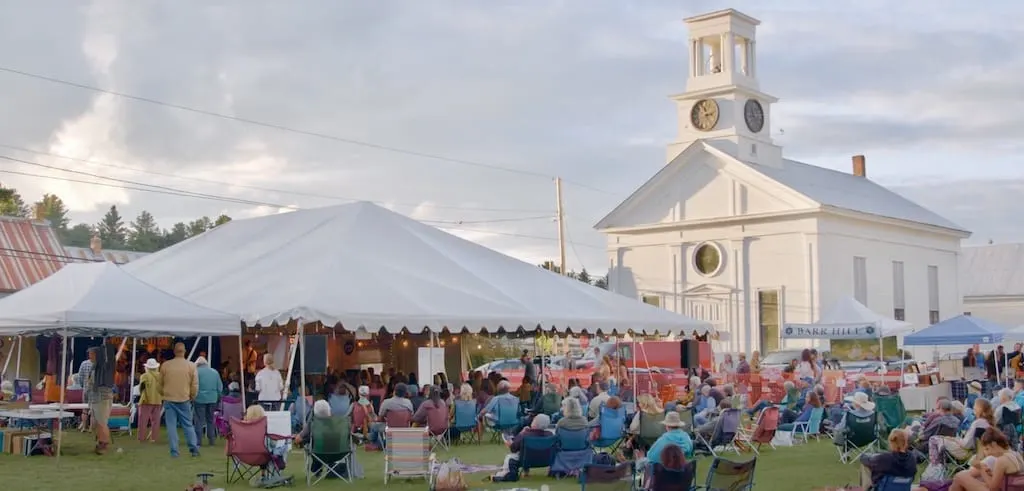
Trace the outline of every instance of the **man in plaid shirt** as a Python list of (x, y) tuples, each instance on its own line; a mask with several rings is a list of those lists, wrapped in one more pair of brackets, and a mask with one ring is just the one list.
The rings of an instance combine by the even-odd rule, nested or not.
[[(77, 376), (78, 385), (82, 387), (82, 391), (83, 403), (87, 404), (91, 404), (94, 398), (92, 378), (93, 370), (93, 363), (87, 357), (80, 366)], [(89, 431), (91, 428), (91, 419), (88, 409), (82, 412), (82, 420), (79, 427), (80, 431)]]

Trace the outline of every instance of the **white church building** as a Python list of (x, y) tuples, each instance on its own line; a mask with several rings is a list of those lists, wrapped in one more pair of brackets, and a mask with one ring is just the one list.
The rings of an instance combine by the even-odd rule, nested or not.
[(771, 137), (771, 109), (777, 99), (761, 91), (757, 77), (759, 68), (755, 30), (760, 21), (731, 9), (688, 18), (690, 63), (686, 92), (671, 97), (678, 109), (678, 135), (668, 146), (666, 165), (594, 226), (607, 236), (609, 259), (609, 289), (684, 314), (713, 322), (723, 334), (717, 349), (732, 352), (766, 351), (807, 345), (807, 341), (782, 341), (779, 328), (786, 322), (813, 322), (839, 298), (853, 297), (877, 313), (922, 327), (962, 313), (958, 274), (960, 242), (971, 234), (952, 222), (869, 180), (864, 156), (854, 156), (850, 174), (787, 159)]

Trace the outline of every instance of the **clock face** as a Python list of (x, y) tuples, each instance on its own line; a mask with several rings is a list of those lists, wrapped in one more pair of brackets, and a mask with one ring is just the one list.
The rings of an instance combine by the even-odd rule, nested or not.
[(748, 99), (744, 106), (744, 119), (749, 130), (754, 133), (760, 132), (764, 126), (764, 115), (763, 108), (757, 99)]
[(694, 104), (691, 111), (691, 122), (696, 129), (703, 131), (708, 131), (714, 128), (718, 121), (719, 117), (719, 107), (716, 101), (712, 99), (703, 99)]

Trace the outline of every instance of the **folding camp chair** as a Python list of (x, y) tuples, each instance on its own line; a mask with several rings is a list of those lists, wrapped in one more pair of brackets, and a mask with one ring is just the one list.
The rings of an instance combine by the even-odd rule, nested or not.
[(432, 485), (432, 468), (434, 457), (430, 452), (430, 437), (427, 428), (393, 428), (387, 427), (385, 432), (388, 443), (385, 449), (384, 461), (385, 485), (393, 478), (424, 478), (428, 480), (428, 484)]
[(601, 489), (611, 491), (632, 491), (636, 490), (635, 462), (630, 461), (614, 465), (585, 464), (580, 471), (579, 479), (582, 491), (589, 489)]
[[(971, 454), (970, 452), (964, 460), (959, 459), (944, 448), (942, 452), (943, 460), (943, 464), (947, 475), (951, 478), (958, 472), (970, 468)], [(976, 447), (987, 428), (975, 428), (975, 437)]]
[(691, 460), (686, 463), (683, 468), (679, 470), (669, 469), (660, 464), (649, 465), (644, 483), (644, 491), (692, 491), (695, 486), (697, 471), (697, 460)]
[(595, 449), (610, 451), (608, 453), (613, 453), (617, 450), (623, 439), (625, 432), (626, 420), (624, 408), (614, 409), (608, 408), (602, 405), (599, 411), (598, 427), (599, 433), (598, 438), (592, 442)]
[(431, 450), (435, 449), (439, 446), (447, 451), (450, 447), (449, 432), (449, 412), (446, 406), (441, 406), (427, 410), (427, 418), (426, 425), (431, 438)]
[(268, 426), (268, 419), (264, 417), (253, 421), (243, 421), (235, 418), (229, 421), (230, 432), (227, 436), (226, 453), (227, 458), (226, 469), (226, 475), (228, 484), (251, 479), (257, 475), (261, 475), (264, 480), (271, 478), (279, 478), (284, 465), (272, 456), (271, 449), (274, 441), (287, 439), (287, 436), (269, 434), (267, 430)]
[(634, 439), (634, 447), (638, 449), (646, 451), (666, 432), (666, 428), (662, 423), (665, 417), (665, 413), (653, 414), (647, 414), (642, 411), (638, 411), (639, 423), (639, 429), (638, 433)]
[[(457, 443), (469, 442), (472, 443), (477, 430), (477, 413), (475, 400), (456, 400), (454, 403), (454, 421), (452, 426), (458, 433), (458, 438)], [(479, 444), (479, 439), (475, 441)]]
[(584, 464), (592, 463), (594, 456), (594, 450), (589, 439), (589, 429), (568, 430), (563, 428), (557, 428), (555, 433), (557, 450), (553, 459), (549, 474), (557, 476), (563, 476), (576, 473)]
[(705, 485), (699, 489), (710, 491), (749, 491), (754, 489), (754, 478), (756, 463), (756, 457), (746, 461), (733, 461), (717, 457), (713, 461), (706, 478)]
[(840, 461), (845, 464), (856, 461), (863, 454), (878, 449), (878, 419), (875, 414), (868, 416), (857, 416), (851, 412), (847, 412), (846, 417), (845, 436), (840, 443), (835, 443), (839, 454)]
[(906, 477), (884, 476), (875, 484), (874, 491), (911, 491), (914, 478), (912, 477)]
[(557, 449), (557, 438), (554, 434), (549, 436), (524, 436), (522, 442), (522, 446), (519, 453), (519, 471), (526, 476), (531, 468), (548, 468), (552, 465)]
[(749, 447), (755, 454), (759, 454), (760, 447), (764, 444), (771, 444), (778, 429), (780, 413), (778, 407), (770, 406), (763, 409), (759, 416), (755, 427), (748, 429), (741, 428), (736, 434), (735, 443), (738, 449), (742, 446)]
[[(316, 484), (330, 476), (352, 482), (352, 457), (351, 422), (348, 416), (336, 416), (329, 418), (311, 418), (310, 423), (310, 439), (305, 448), (306, 485)], [(340, 471), (344, 463), (344, 474)], [(314, 473), (314, 467), (319, 467), (318, 471)]]
[(727, 451), (731, 449), (739, 455), (739, 450), (735, 447), (734, 442), (736, 435), (740, 425), (740, 418), (741, 414), (738, 409), (724, 409), (716, 422), (712, 435), (710, 439), (706, 439), (700, 434), (695, 431), (695, 452), (717, 457), (719, 456), (715, 449), (722, 446), (722, 451)]
[(808, 421), (793, 423), (791, 431), (792, 436), (791, 440), (795, 442), (799, 432), (805, 444), (812, 435), (816, 440), (820, 441), (820, 433), (821, 423), (824, 416), (824, 408), (812, 408)]
[(492, 431), (491, 438), (491, 443), (499, 443), (504, 434), (514, 434), (521, 426), (519, 410), (519, 404), (517, 400), (506, 399), (508, 400), (499, 400), (495, 405), (493, 409), (496, 417), (490, 427)]
[(1014, 411), (1004, 406), (997, 415), (997, 425), (1001, 431), (1005, 434), (1009, 441), (1013, 450), (1019, 451), (1021, 445), (1018, 429), (1020, 427), (1022, 418), (1022, 409)]
[[(879, 419), (879, 435), (888, 435), (891, 430), (903, 426), (906, 419), (906, 410), (902, 401), (899, 395), (877, 395), (875, 399), (876, 409)], [(883, 445), (887, 445), (887, 438)]]

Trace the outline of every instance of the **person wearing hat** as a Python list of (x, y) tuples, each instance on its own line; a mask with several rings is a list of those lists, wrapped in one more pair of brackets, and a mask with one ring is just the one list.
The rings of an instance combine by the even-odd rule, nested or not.
[(195, 362), (198, 380), (198, 388), (193, 407), (196, 421), (195, 428), (197, 443), (201, 447), (204, 432), (211, 447), (215, 444), (216, 436), (216, 426), (214, 422), (214, 413), (224, 388), (223, 383), (218, 372), (210, 366), (208, 360), (200, 355)]
[(145, 371), (140, 377), (139, 390), (140, 396), (138, 410), (138, 437), (140, 442), (156, 442), (159, 436), (161, 410), (163, 401), (161, 376), (158, 370), (160, 365), (155, 358), (149, 358), (144, 365)]
[(834, 427), (834, 440), (837, 444), (841, 444), (845, 442), (846, 435), (845, 434), (846, 422), (849, 415), (859, 418), (874, 417), (875, 404), (872, 402), (867, 394), (863, 392), (857, 392), (847, 399), (851, 406), (843, 413), (840, 422)]
[(666, 427), (666, 432), (659, 437), (651, 446), (647, 454), (648, 463), (653, 465), (661, 463), (661, 455), (665, 448), (672, 445), (678, 446), (683, 452), (688, 459), (693, 457), (694, 453), (694, 445), (692, 439), (685, 430), (685, 424), (681, 420), (679, 413), (675, 411), (671, 411), (666, 414), (662, 424)]

